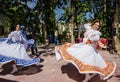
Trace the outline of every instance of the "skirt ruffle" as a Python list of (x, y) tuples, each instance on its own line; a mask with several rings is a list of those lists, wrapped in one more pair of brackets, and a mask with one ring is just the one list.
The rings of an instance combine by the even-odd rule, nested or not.
[(117, 63), (113, 62), (106, 61), (107, 66), (106, 66), (103, 68), (97, 67), (99, 66), (90, 65), (85, 63), (80, 60), (76, 59), (76, 58), (69, 54), (69, 52), (67, 52), (67, 48), (71, 47), (72, 44), (63, 44), (65, 45), (55, 47), (56, 58), (59, 60), (63, 59), (67, 61), (70, 61), (74, 66), (75, 64), (75, 66), (78, 70), (80, 73), (96, 73), (104, 76), (104, 79), (108, 79), (111, 75), (112, 76), (116, 69), (116, 64)]
[(7, 57), (7, 56), (0, 55), (0, 63), (2, 63), (3, 64), (14, 60), (17, 66), (18, 65), (29, 66), (40, 62), (40, 58), (34, 58), (30, 60), (20, 59), (15, 58), (11, 57)]

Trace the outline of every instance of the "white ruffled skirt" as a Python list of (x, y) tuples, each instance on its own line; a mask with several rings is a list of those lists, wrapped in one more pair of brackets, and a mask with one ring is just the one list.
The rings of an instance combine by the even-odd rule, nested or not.
[(92, 46), (90, 45), (92, 44), (86, 44), (82, 43), (74, 44), (66, 43), (68, 44), (65, 44), (61, 46), (56, 46), (55, 48), (55, 52), (57, 60), (63, 59), (67, 61), (69, 61), (75, 65), (77, 69), (78, 69), (80, 73), (97, 73), (104, 76), (104, 79), (106, 79), (110, 77), (115, 71), (116, 67), (116, 63), (114, 62), (104, 61), (104, 60), (98, 51)]
[(0, 63), (1, 63), (5, 64), (3, 63), (9, 62), (13, 60), (15, 61), (17, 65), (29, 66), (30, 65), (35, 64), (40, 62), (40, 59), (38, 58), (31, 58), (27, 53), (25, 48), (23, 44), (14, 42), (14, 43), (9, 41), (8, 39), (3, 39), (5, 40), (0, 40)]

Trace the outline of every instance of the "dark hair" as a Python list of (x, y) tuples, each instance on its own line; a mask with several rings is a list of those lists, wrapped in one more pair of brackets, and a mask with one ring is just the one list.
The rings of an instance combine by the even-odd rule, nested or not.
[(10, 28), (10, 31), (14, 31), (15, 29), (14, 25), (13, 27)]

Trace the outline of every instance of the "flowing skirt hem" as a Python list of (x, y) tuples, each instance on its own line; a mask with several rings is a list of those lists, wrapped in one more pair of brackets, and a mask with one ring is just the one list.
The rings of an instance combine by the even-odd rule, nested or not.
[(20, 59), (15, 58), (11, 57), (7, 57), (7, 56), (0, 55), (0, 63), (3, 64), (13, 61), (15, 61), (15, 64), (18, 65), (28, 66), (39, 63), (40, 62), (40, 58), (35, 58), (30, 60)]
[(107, 66), (103, 67), (105, 68), (99, 68), (101, 67), (86, 64), (79, 60), (75, 58), (66, 51), (66, 49), (70, 47), (72, 45), (67, 45), (69, 44), (66, 45), (54, 47), (56, 48), (55, 51), (57, 60), (61, 60), (62, 59), (68, 61), (69, 61), (77, 68), (80, 73), (85, 73), (83, 74), (90, 73), (96, 73), (101, 75), (105, 77), (103, 79), (105, 80), (112, 76), (116, 69), (116, 63), (114, 62), (110, 62), (106, 61)]

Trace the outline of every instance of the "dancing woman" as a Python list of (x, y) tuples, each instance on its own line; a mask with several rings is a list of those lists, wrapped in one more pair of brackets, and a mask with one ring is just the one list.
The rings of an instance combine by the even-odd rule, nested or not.
[[(98, 43), (100, 45), (98, 46), (105, 48), (104, 44), (103, 44), (99, 41), (101, 34), (101, 32), (99, 30), (102, 24), (99, 20), (95, 20), (90, 26), (91, 26), (91, 29), (87, 30), (84, 34), (83, 42), (81, 43), (74, 44), (68, 43), (65, 44), (61, 46), (56, 46), (55, 48), (55, 52), (57, 60), (63, 59), (69, 61), (73, 63), (73, 65), (75, 65), (80, 73), (83, 73), (87, 75), (88, 77), (89, 73), (99, 74), (104, 77), (103, 79), (105, 80), (109, 78), (111, 76), (112, 76), (115, 71), (116, 67), (116, 63), (114, 62), (104, 61), (104, 60), (101, 55), (97, 50), (96, 47)], [(88, 79), (83, 80), (86, 82), (90, 79), (90, 78)]]
[(24, 34), (21, 30), (21, 28), (19, 24), (17, 25), (16, 26), (15, 31), (12, 31), (8, 36), (9, 39), (13, 42), (15, 42), (23, 44), (26, 50), (29, 50), (31, 48), (35, 41), (33, 40), (35, 39), (30, 39), (28, 40), (25, 34), (25, 32)]
[(15, 61), (15, 64), (13, 64), (13, 69), (12, 73), (16, 72), (17, 70), (16, 65), (28, 66), (39, 63), (40, 62), (40, 58), (32, 58), (27, 54), (26, 49), (29, 42), (26, 40), (25, 39), (22, 35), (21, 31), (20, 30), (20, 25), (17, 25), (16, 28), (16, 30), (12, 32), (8, 35), (8, 38), (1, 40), (0, 41), (0, 63), (4, 64), (5, 63), (13, 61)]

